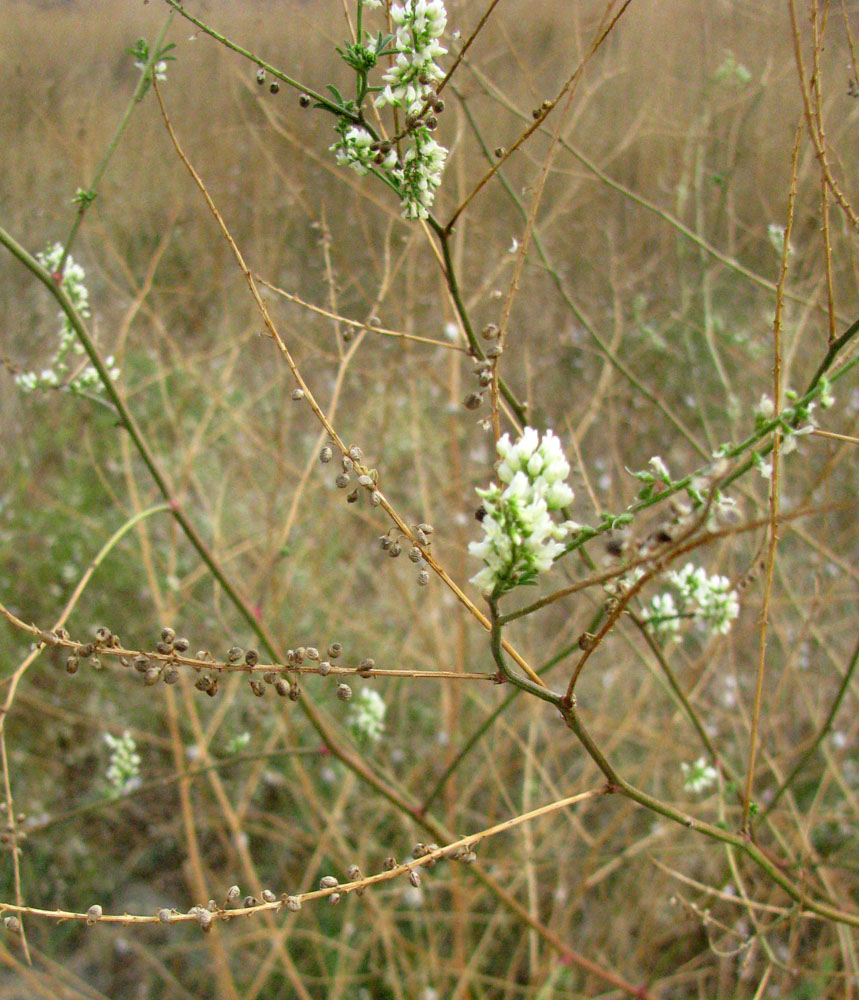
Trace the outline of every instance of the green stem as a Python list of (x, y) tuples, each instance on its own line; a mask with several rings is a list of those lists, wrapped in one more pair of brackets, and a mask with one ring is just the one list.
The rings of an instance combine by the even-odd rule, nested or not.
[(98, 189), (109, 164), (128, 125), (135, 107), (139, 104), (149, 85), (149, 78), (174, 15), (171, 11), (150, 50), (149, 56), (131, 98), (103, 155), (97, 166), (85, 198), (80, 201), (70, 232), (63, 246), (63, 254), (57, 269), (58, 274), (62, 275), (72, 246), (87, 210), (98, 193)]
[(183, 17), (224, 46), (251, 61), (279, 80), (296, 90), (309, 96), (326, 110), (336, 115), (357, 123), (360, 117), (355, 113), (347, 111), (320, 93), (285, 74), (254, 53), (231, 40), (190, 13), (176, 0), (164, 0), (167, 4)]

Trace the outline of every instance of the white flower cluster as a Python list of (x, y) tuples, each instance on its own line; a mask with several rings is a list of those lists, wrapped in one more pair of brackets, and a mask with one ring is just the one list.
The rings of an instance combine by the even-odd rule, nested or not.
[[(158, 60), (153, 66), (153, 72), (155, 79), (159, 82), (166, 81), (167, 62), (163, 60)], [(135, 61), (134, 65), (141, 73), (146, 67), (144, 61)]]
[(383, 736), (385, 727), (384, 723), (387, 707), (381, 696), (373, 688), (362, 688), (351, 702), (345, 724), (359, 741), (374, 743), (378, 742)]
[(338, 164), (351, 166), (356, 172), (362, 175), (368, 173), (372, 167), (377, 165), (390, 170), (397, 165), (397, 154), (393, 148), (377, 164), (376, 159), (378, 155), (377, 149), (372, 147), (374, 140), (370, 133), (361, 126), (352, 126), (344, 130), (341, 140), (329, 148), (335, 152)]
[(470, 580), (486, 595), (499, 596), (517, 586), (533, 582), (538, 574), (549, 569), (555, 559), (564, 550), (563, 539), (579, 526), (569, 521), (555, 523), (549, 513), (562, 509), (574, 499), (573, 490), (565, 483), (570, 471), (558, 438), (549, 429), (541, 440), (537, 431), (528, 427), (514, 445), (506, 434), (496, 443), (500, 460), (496, 473), (502, 484), (476, 490), (483, 500), (483, 540), (469, 543), (469, 552), (484, 561), (485, 567)]
[(705, 760), (702, 756), (692, 764), (682, 762), (680, 766), (683, 775), (685, 791), (693, 794), (697, 794), (707, 791), (715, 782), (718, 776), (717, 770)]
[(127, 729), (121, 737), (117, 738), (108, 733), (103, 734), (105, 741), (111, 751), (110, 762), (105, 776), (112, 791), (115, 795), (120, 795), (139, 785), (141, 758), (137, 752), (136, 743)]
[(437, 42), (446, 28), (447, 16), (443, 0), (405, 0), (404, 5), (394, 4), (391, 8), (391, 19), (396, 28), (395, 43), (398, 53), (395, 63), (383, 76), (385, 88), (375, 101), (377, 107), (390, 106), (404, 107), (409, 111), (419, 111), (432, 90), (433, 83), (444, 78), (444, 74), (434, 60), (448, 51)]
[[(101, 391), (103, 387), (96, 369), (88, 364), (72, 372), (69, 354), (81, 356), (85, 353), (66, 314), (62, 311), (58, 314), (61, 321), (56, 352), (50, 364), (40, 372), (24, 372), (15, 376), (15, 382), (24, 392), (31, 392), (38, 388), (53, 388), (65, 383), (72, 391)], [(80, 317), (86, 318), (90, 316), (88, 291), (84, 283), (85, 270), (69, 255), (63, 272), (62, 287)], [(53, 274), (59, 268), (63, 255), (63, 246), (56, 242), (48, 250), (35, 255), (44, 268)], [(120, 373), (112, 356), (108, 356), (105, 361), (112, 379), (117, 379)]]
[(669, 574), (669, 580), (679, 591), (681, 608), (686, 611), (709, 623), (714, 632), (726, 634), (730, 631), (733, 622), (739, 615), (739, 602), (736, 590), (730, 588), (730, 582), (726, 577), (718, 575), (708, 576), (703, 568), (688, 563), (683, 569)]
[[(406, 0), (403, 4), (392, 4), (390, 15), (396, 29), (394, 43), (397, 53), (395, 62), (382, 77), (384, 88), (374, 101), (377, 107), (402, 107), (415, 118), (409, 122), (408, 146), (400, 163), (395, 150), (382, 151), (367, 130), (358, 124), (340, 128), (341, 139), (330, 147), (340, 164), (350, 166), (362, 175), (375, 168), (385, 171), (402, 193), (401, 209), (405, 219), (426, 219), (440, 183), (448, 151), (435, 140), (425, 118), (419, 118), (428, 100), (432, 101), (434, 85), (445, 76), (434, 60), (447, 51), (437, 41), (446, 28), (447, 16), (443, 0)], [(380, 3), (363, 1), (366, 7), (378, 7)]]
[(727, 578), (719, 575), (708, 576), (705, 570), (688, 563), (682, 570), (669, 573), (668, 580), (678, 591), (677, 601), (670, 592), (659, 593), (651, 599), (647, 622), (657, 634), (671, 638), (678, 632), (682, 618), (694, 617), (707, 623), (714, 633), (727, 634), (739, 613), (739, 600), (736, 590), (732, 589)]

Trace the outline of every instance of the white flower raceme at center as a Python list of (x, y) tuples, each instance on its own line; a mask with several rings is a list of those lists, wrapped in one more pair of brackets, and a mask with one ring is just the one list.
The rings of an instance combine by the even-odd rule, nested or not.
[(485, 566), (471, 580), (484, 594), (499, 596), (516, 586), (534, 582), (537, 575), (548, 570), (564, 548), (563, 541), (575, 526), (569, 521), (556, 523), (550, 514), (572, 502), (574, 494), (565, 481), (570, 471), (558, 438), (550, 430), (541, 438), (534, 428), (527, 428), (514, 444), (506, 433), (496, 444), (500, 460), (496, 473), (502, 485), (493, 484), (490, 488), (476, 490), (483, 500), (483, 540), (469, 544), (469, 553), (483, 560)]

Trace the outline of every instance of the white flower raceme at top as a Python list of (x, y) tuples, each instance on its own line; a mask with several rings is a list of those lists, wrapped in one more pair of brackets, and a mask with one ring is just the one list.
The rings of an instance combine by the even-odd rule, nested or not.
[(483, 501), (483, 540), (469, 543), (469, 553), (483, 560), (485, 567), (470, 580), (485, 594), (498, 596), (519, 585), (532, 583), (538, 574), (549, 569), (557, 556), (564, 550), (563, 540), (577, 526), (568, 521), (557, 523), (550, 516), (551, 512), (559, 510), (573, 501), (573, 490), (565, 483), (570, 471), (558, 438), (550, 430), (541, 438), (534, 428), (526, 428), (517, 442), (512, 443), (507, 433), (496, 443), (500, 462), (496, 468), (501, 485), (493, 484), (490, 488), (477, 490)]
[(403, 5), (394, 4), (391, 9), (391, 20), (396, 27), (395, 44), (398, 52), (395, 64), (382, 76), (386, 87), (376, 99), (377, 108), (387, 105), (404, 106), (409, 110), (419, 110), (424, 100), (430, 93), (433, 83), (442, 79), (444, 74), (434, 60), (448, 51), (436, 41), (444, 32), (448, 20), (443, 0), (407, 0)]
[(718, 575), (708, 576), (705, 570), (688, 563), (681, 571), (669, 573), (669, 580), (676, 587), (680, 594), (681, 606), (690, 608), (695, 615), (709, 623), (714, 632), (726, 634), (730, 631), (733, 621), (739, 616), (739, 600), (736, 590), (732, 589), (728, 578)]
[(689, 793), (698, 794), (707, 791), (716, 781), (718, 777), (718, 771), (702, 757), (691, 764), (684, 762), (680, 764), (684, 783), (684, 789)]
[[(341, 165), (351, 166), (356, 172), (363, 175), (369, 172), (372, 167), (376, 165), (377, 150), (372, 148), (373, 138), (367, 130), (360, 126), (352, 126), (345, 129), (342, 134), (342, 140), (329, 148), (336, 153), (337, 162)], [(395, 150), (391, 149), (378, 166), (390, 169), (397, 164), (397, 155)]]
[(439, 145), (431, 136), (428, 129), (419, 126), (412, 135), (414, 143), (405, 154), (402, 168), (394, 171), (395, 176), (401, 181), (403, 190), (402, 211), (406, 219), (428, 218), (429, 212), (435, 193), (441, 182), (441, 177), (447, 155), (447, 149)]

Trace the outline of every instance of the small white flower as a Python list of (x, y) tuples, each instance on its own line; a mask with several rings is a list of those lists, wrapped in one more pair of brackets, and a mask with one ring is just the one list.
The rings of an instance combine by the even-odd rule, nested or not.
[(718, 777), (718, 771), (702, 757), (691, 765), (683, 761), (680, 766), (684, 781), (684, 788), (688, 793), (699, 794), (708, 790), (716, 781)]
[(648, 463), (654, 476), (661, 481), (670, 485), (671, 481), (671, 476), (663, 459), (659, 456), (654, 456), (649, 459)]
[(375, 689), (364, 687), (352, 699), (346, 719), (346, 724), (357, 739), (371, 743), (375, 743), (381, 740), (385, 729), (384, 720), (387, 709), (385, 702)]
[(117, 738), (108, 733), (104, 733), (104, 739), (111, 752), (110, 761), (105, 776), (113, 794), (118, 796), (139, 785), (141, 758), (137, 752), (136, 744), (127, 729), (121, 737)]

